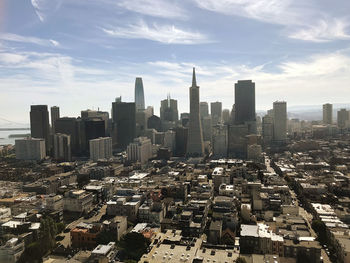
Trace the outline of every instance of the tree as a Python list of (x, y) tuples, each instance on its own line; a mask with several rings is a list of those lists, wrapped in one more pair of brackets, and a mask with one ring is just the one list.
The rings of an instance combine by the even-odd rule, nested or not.
[(96, 242), (98, 243), (96, 244), (101, 244), (106, 245), (110, 242), (117, 242), (117, 231), (114, 229), (106, 231), (107, 230), (105, 230), (98, 234)]
[(327, 236), (326, 227), (324, 223), (322, 221), (318, 220), (313, 220), (312, 225), (311, 225), (314, 230), (317, 234), (319, 242), (322, 244), (327, 244)]
[(141, 257), (141, 256), (147, 252), (147, 249), (150, 243), (150, 240), (146, 238), (141, 234), (136, 232), (131, 232), (122, 237), (122, 238), (118, 244), (118, 247), (122, 250), (125, 255), (125, 259), (133, 260), (138, 261)]

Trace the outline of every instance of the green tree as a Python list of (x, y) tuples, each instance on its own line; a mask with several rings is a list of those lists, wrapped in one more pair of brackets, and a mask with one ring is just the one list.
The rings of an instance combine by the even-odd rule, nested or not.
[(134, 232), (130, 232), (124, 236), (123, 237), (118, 244), (118, 247), (123, 251), (125, 255), (125, 259), (133, 260), (138, 261), (141, 257), (141, 256), (147, 252), (147, 249), (150, 243), (150, 240), (144, 237), (142, 234)]

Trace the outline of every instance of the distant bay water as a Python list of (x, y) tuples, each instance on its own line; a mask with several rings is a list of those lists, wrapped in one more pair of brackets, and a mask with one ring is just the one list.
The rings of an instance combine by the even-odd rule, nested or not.
[[(20, 139), (26, 137), (27, 134), (30, 134), (30, 130), (28, 129), (19, 130), (15, 129), (9, 130), (4, 129), (0, 129), (0, 145), (6, 145), (10, 144), (14, 145), (16, 139)], [(15, 137), (10, 137), (10, 135), (18, 135)], [(21, 136), (22, 135), (24, 136)]]

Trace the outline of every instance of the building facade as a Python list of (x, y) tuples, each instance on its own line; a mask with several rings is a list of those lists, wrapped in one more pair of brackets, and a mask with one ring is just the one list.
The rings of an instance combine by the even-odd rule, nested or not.
[(44, 139), (32, 138), (24, 138), (26, 139), (21, 139), (15, 140), (15, 145), (16, 159), (23, 160), (36, 160), (38, 161), (44, 159), (46, 156), (46, 152), (45, 141)]
[(127, 159), (130, 161), (139, 162), (142, 164), (146, 163), (151, 157), (152, 159), (152, 145), (151, 140), (146, 137), (139, 137), (134, 139), (134, 141), (127, 146)]
[(195, 68), (193, 68), (192, 85), (190, 88), (190, 111), (189, 128), (188, 132), (187, 151), (187, 156), (203, 156), (204, 152), (203, 137), (201, 123), (200, 119), (199, 106), (200, 97), (199, 92), (199, 87), (196, 82)]
[(100, 159), (108, 159), (112, 157), (112, 138), (110, 137), (103, 137), (99, 138), (93, 139), (89, 141), (90, 153), (90, 158), (91, 160), (96, 161)]
[(31, 137), (36, 138), (41, 138), (45, 140), (45, 142), (46, 152), (49, 153), (51, 149), (50, 136), (49, 114), (47, 105), (31, 105), (30, 118)]

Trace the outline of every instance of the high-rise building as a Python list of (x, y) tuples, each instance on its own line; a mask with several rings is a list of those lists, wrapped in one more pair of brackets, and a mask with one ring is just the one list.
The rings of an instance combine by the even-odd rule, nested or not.
[(160, 117), (162, 122), (168, 121), (173, 122), (178, 121), (178, 111), (177, 100), (172, 99), (171, 100), (170, 95), (168, 95), (167, 99), (161, 101), (160, 113)]
[(203, 138), (200, 118), (199, 107), (200, 96), (199, 93), (199, 87), (196, 82), (195, 68), (193, 68), (192, 85), (189, 89), (190, 93), (190, 113), (189, 126), (187, 146), (187, 156), (203, 156), (204, 152)]
[(283, 101), (277, 101), (273, 103), (273, 109), (274, 115), (273, 119), (274, 133), (274, 142), (279, 143), (285, 143), (287, 138), (287, 103)]
[(207, 115), (209, 116), (203, 117), (202, 121), (202, 125), (203, 141), (207, 141), (211, 142), (212, 138), (212, 121), (211, 116)]
[(155, 129), (157, 131), (161, 131), (161, 120), (158, 116), (154, 115), (152, 115), (152, 116), (148, 118), (147, 123), (147, 128), (150, 129)]
[(93, 139), (89, 141), (90, 155), (90, 159), (96, 162), (97, 160), (104, 159), (108, 159), (112, 157), (112, 138), (110, 137), (102, 137), (94, 139)]
[(23, 160), (41, 160), (45, 158), (46, 156), (45, 140), (41, 138), (26, 138), (24, 139), (19, 139), (15, 140), (15, 149), (16, 159)]
[(349, 121), (349, 111), (344, 108), (342, 109), (340, 109), (337, 113), (337, 122), (338, 128), (342, 130), (346, 128), (347, 128)]
[(328, 103), (323, 105), (323, 124), (327, 124), (331, 125), (333, 122), (333, 105)]
[(212, 138), (213, 144), (212, 142), (213, 148), (213, 156), (217, 158), (223, 158), (227, 157), (228, 149), (228, 132), (227, 125), (219, 124), (214, 126), (213, 127), (213, 133)]
[(54, 159), (61, 161), (71, 161), (71, 136), (66, 134), (63, 134), (57, 133), (53, 135), (53, 155)]
[(84, 137), (82, 148), (83, 152), (86, 153), (89, 149), (89, 142), (90, 140), (106, 136), (105, 129), (105, 123), (102, 119), (98, 118), (90, 118), (83, 121), (84, 128), (83, 133), (83, 139)]
[(230, 115), (230, 120), (231, 124), (235, 124), (235, 104), (233, 104), (232, 107)]
[(50, 108), (51, 114), (51, 121), (52, 133), (55, 133), (55, 121), (60, 118), (60, 112), (59, 108), (60, 107), (54, 106)]
[(152, 144), (150, 139), (146, 137), (139, 137), (134, 139), (132, 143), (130, 143), (127, 147), (127, 159), (130, 161), (136, 162), (140, 162), (142, 164), (146, 163), (148, 160), (152, 158)]
[(48, 152), (49, 154), (51, 149), (50, 136), (49, 114), (47, 105), (31, 105), (30, 117), (30, 121), (31, 135), (34, 138), (41, 138), (45, 140), (45, 145), (47, 154)]
[(70, 135), (71, 144), (71, 148), (72, 154), (77, 155), (79, 155), (81, 151), (81, 147), (83, 138), (83, 130), (82, 123), (81, 119), (79, 119), (72, 117), (64, 117), (56, 120), (55, 125), (55, 129), (56, 133), (60, 133), (63, 134)]
[(173, 153), (175, 152), (176, 146), (176, 134), (173, 130), (169, 130), (165, 132), (164, 135), (163, 147), (167, 148)]
[(175, 143), (176, 147), (175, 151), (175, 155), (180, 157), (185, 156), (187, 147), (188, 135), (188, 128), (182, 127), (177, 127), (173, 130), (175, 130), (176, 135), (175, 137), (176, 141)]
[(181, 113), (180, 117), (181, 123), (182, 126), (184, 127), (188, 127), (189, 123), (190, 115), (189, 113)]
[(229, 124), (230, 122), (230, 110), (228, 109), (224, 109), (222, 112), (222, 120), (224, 124)]
[(245, 159), (247, 156), (247, 138), (246, 140), (248, 133), (248, 125), (246, 124), (234, 124), (236, 125), (231, 125), (229, 126), (228, 137), (228, 155), (231, 157), (240, 158)]
[(120, 102), (122, 101), (118, 100), (112, 103), (112, 117), (114, 126), (117, 131), (117, 138), (116, 147), (120, 149), (125, 149), (128, 144), (132, 142), (136, 135), (136, 110), (135, 103)]
[(142, 79), (143, 78), (137, 77), (135, 81), (135, 102), (136, 110), (145, 110), (145, 106), (144, 89)]
[(200, 102), (200, 116), (202, 120), (205, 117), (209, 116), (209, 110), (208, 103), (206, 102)]
[(273, 129), (274, 131), (273, 124), (273, 119), (271, 116), (267, 115), (265, 115), (262, 119), (262, 132), (263, 142), (264, 146), (266, 146), (270, 145), (273, 139)]
[(255, 83), (250, 80), (239, 80), (235, 85), (235, 124), (248, 124), (248, 133), (256, 133), (256, 125), (255, 121), (256, 121), (255, 98)]
[(222, 113), (222, 103), (220, 102), (213, 102), (209, 105), (211, 105), (211, 116), (213, 125), (217, 125), (220, 121), (221, 123)]
[(81, 118), (82, 120), (86, 120), (92, 118), (98, 118), (104, 121), (105, 125), (105, 131), (107, 131), (108, 126), (109, 114), (108, 112), (98, 111), (88, 109), (86, 110), (81, 111)]

